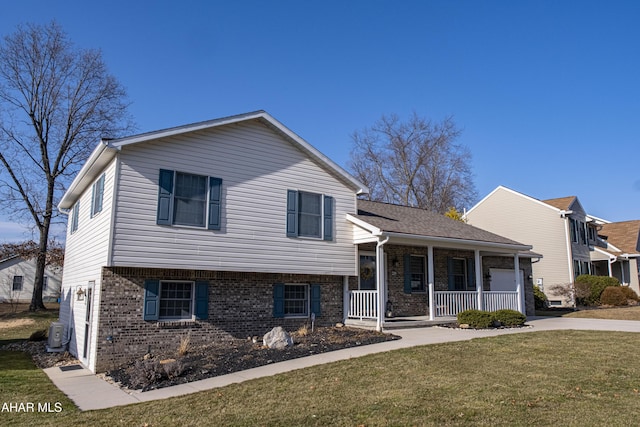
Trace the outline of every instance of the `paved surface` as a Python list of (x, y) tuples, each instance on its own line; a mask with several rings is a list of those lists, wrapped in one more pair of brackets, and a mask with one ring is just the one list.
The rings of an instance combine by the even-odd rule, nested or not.
[(50, 368), (43, 370), (56, 386), (72, 400), (82, 410), (93, 410), (167, 398), (225, 386), (231, 384), (313, 366), (402, 348), (439, 343), (468, 340), (475, 338), (486, 337), (508, 334), (550, 330), (594, 330), (640, 332), (640, 321), (628, 321), (563, 318), (533, 318), (528, 319), (527, 323), (531, 328), (487, 330), (456, 330), (436, 327), (392, 330), (393, 334), (400, 335), (403, 339), (376, 344), (330, 352), (273, 364), (194, 382), (145, 392), (136, 392), (128, 393), (96, 376), (90, 371), (84, 368), (76, 370), (63, 371), (58, 367)]

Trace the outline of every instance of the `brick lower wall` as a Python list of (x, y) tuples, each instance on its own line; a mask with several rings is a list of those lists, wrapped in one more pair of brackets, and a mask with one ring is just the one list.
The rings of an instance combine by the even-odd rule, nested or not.
[[(281, 283), (321, 284), (321, 315), (315, 320), (318, 326), (332, 325), (343, 320), (343, 276), (252, 273), (113, 267), (104, 267), (102, 273), (102, 278), (97, 345), (96, 372), (102, 372), (134, 359), (143, 357), (146, 353), (178, 349), (181, 339), (188, 336), (193, 346), (233, 338), (261, 337), (275, 326), (280, 326), (292, 331), (309, 321), (304, 318), (273, 318), (273, 284)], [(208, 319), (182, 322), (143, 321), (144, 283), (146, 279), (172, 280), (209, 281), (209, 294)], [(112, 342), (106, 339), (112, 337)]]

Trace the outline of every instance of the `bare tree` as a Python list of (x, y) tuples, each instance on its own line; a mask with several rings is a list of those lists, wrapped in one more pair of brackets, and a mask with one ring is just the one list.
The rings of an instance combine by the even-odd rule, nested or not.
[(131, 128), (125, 90), (113, 76), (109, 74), (98, 50), (86, 50), (75, 47), (57, 24), (53, 22), (47, 25), (30, 24), (18, 27), (14, 33), (6, 36), (0, 47), (0, 192), (2, 209), (16, 220), (33, 226), (39, 234), (34, 289), (30, 310), (45, 309), (42, 299), (42, 288), (50, 230), (55, 214), (54, 208), (70, 179), (77, 171), (101, 137), (114, 137)]
[(401, 121), (397, 115), (383, 116), (371, 127), (354, 133), (352, 137), (354, 144), (351, 154), (350, 169), (370, 190), (369, 199), (417, 207), (445, 214), (451, 207), (460, 211), (475, 200), (476, 194), (470, 167), (471, 154), (468, 148), (455, 143), (461, 132), (450, 117), (438, 123), (420, 117), (415, 113), (405, 122)]

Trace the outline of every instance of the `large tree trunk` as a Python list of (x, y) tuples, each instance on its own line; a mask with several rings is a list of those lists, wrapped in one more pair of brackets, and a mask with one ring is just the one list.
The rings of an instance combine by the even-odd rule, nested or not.
[(46, 220), (42, 227), (47, 229), (45, 230), (41, 230), (40, 233), (39, 245), (36, 260), (36, 267), (34, 283), (34, 288), (31, 303), (29, 309), (30, 311), (47, 310), (43, 302), (43, 283), (45, 275), (45, 271), (47, 256), (48, 240), (50, 220)]

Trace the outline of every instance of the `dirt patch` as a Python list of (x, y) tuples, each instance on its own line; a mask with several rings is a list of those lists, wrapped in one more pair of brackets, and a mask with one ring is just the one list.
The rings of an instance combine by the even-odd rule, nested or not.
[(345, 327), (322, 327), (303, 335), (297, 332), (291, 334), (295, 344), (283, 350), (270, 349), (263, 346), (261, 337), (257, 340), (234, 340), (198, 347), (191, 348), (181, 357), (174, 352), (170, 353), (147, 355), (144, 360), (136, 360), (127, 365), (109, 371), (106, 377), (124, 388), (150, 390), (199, 380), (244, 370), (282, 361), (358, 346), (399, 339), (398, 336), (371, 331)]
[(27, 326), (35, 323), (34, 319), (25, 318), (22, 318), (18, 319), (6, 319), (0, 320), (0, 330), (4, 329), (8, 329), (12, 328), (17, 327)]

